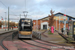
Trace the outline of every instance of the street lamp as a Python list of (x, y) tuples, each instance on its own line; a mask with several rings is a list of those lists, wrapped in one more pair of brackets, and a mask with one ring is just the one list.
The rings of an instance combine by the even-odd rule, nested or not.
[(57, 29), (57, 17), (56, 19), (56, 31)]
[(64, 13), (64, 34), (66, 34), (66, 15)]
[(60, 15), (59, 17), (59, 33), (60, 31)]
[(5, 13), (5, 32), (6, 30), (6, 11)]

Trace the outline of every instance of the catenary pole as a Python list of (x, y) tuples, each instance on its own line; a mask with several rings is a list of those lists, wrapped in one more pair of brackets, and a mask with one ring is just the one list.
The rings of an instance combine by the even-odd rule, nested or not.
[(21, 13), (20, 15), (20, 20), (21, 18)]
[(6, 30), (6, 11), (5, 13), (5, 32)]
[(9, 6), (8, 8), (8, 31), (9, 29)]

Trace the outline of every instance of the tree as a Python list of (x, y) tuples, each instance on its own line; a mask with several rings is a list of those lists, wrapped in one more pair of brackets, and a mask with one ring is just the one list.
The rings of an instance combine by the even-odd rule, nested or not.
[(54, 21), (53, 17), (54, 19), (54, 13), (53, 15), (54, 11), (51, 10), (50, 13), (52, 14), (48, 16), (49, 18), (49, 22), (48, 20), (49, 26), (49, 27), (53, 25)]
[(11, 27), (15, 26), (15, 22), (9, 22), (9, 26)]
[(2, 22), (0, 20), (0, 28), (2, 26)]
[(15, 26), (18, 26), (18, 23), (15, 23)]

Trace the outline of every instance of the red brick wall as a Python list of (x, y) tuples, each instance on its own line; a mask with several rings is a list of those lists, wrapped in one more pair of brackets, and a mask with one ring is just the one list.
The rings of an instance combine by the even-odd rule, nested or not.
[[(39, 30), (41, 27), (41, 21), (39, 19), (37, 24), (36, 23), (37, 20), (33, 20), (33, 30), (37, 28), (37, 26)], [(64, 23), (60, 23), (60, 29), (63, 28)], [(57, 21), (57, 31), (59, 28), (59, 21)], [(55, 26), (56, 29), (56, 21), (55, 19), (53, 26)], [(42, 20), (42, 22), (48, 22), (48, 20)], [(66, 24), (66, 27), (68, 27), (68, 24)], [(38, 26), (35, 25), (37, 25), (38, 23)], [(35, 24), (34, 25), (34, 23), (35, 23)]]
[[(63, 28), (64, 25), (65, 24), (61, 22), (60, 25), (60, 29)], [(59, 29), (59, 21), (57, 21), (57, 29)], [(53, 25), (55, 26), (56, 29), (56, 20), (55, 20)], [(68, 24), (66, 24), (66, 29), (68, 26)]]

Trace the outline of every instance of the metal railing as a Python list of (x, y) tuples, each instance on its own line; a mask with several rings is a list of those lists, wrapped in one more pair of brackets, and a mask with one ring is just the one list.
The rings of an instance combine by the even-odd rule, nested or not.
[(36, 38), (41, 39), (41, 33), (37, 32), (34, 32), (33, 30), (33, 36)]
[(16, 32), (13, 32), (12, 37), (12, 41), (14, 38), (18, 33), (18, 31), (14, 31)]

